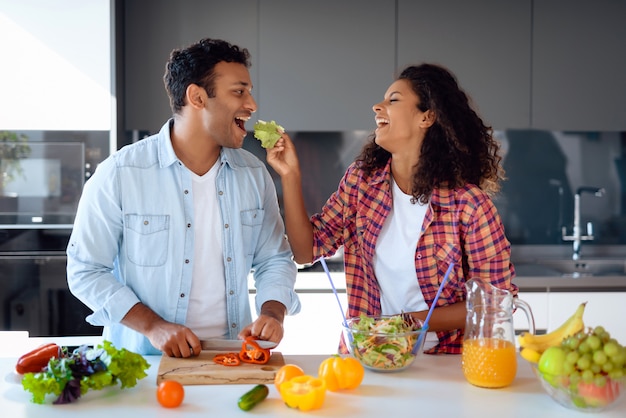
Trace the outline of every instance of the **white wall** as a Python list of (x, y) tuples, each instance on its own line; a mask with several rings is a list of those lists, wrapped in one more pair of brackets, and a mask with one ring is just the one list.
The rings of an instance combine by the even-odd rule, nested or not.
[(111, 130), (112, 103), (111, 84), (111, 11), (110, 0), (0, 0), (0, 49), (1, 53), (0, 78), (0, 130)]

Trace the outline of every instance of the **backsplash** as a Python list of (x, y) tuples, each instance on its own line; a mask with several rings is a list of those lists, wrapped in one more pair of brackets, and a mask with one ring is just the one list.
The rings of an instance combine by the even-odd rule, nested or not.
[[(513, 245), (573, 245), (562, 240), (562, 227), (567, 227), (566, 234), (571, 236), (574, 217), (574, 195), (578, 188), (587, 186), (605, 189), (602, 198), (586, 192), (581, 195), (581, 224), (585, 234), (587, 221), (593, 224), (594, 241), (585, 241), (583, 245), (622, 245), (626, 244), (626, 181), (626, 132), (570, 132), (527, 130), (506, 130), (494, 132), (501, 144), (506, 177), (501, 192), (494, 200), (504, 223), (507, 236)], [(318, 211), (337, 186), (345, 170), (360, 151), (370, 132), (366, 131), (344, 132), (289, 132), (298, 150), (301, 162), (305, 203), (310, 214)], [(265, 161), (265, 152), (250, 133), (243, 146)], [(279, 200), (281, 196), (280, 184), (274, 172), (270, 170), (276, 181)]]

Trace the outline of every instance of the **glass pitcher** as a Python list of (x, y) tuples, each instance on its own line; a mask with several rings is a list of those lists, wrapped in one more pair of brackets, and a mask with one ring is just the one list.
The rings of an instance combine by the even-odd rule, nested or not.
[(517, 359), (513, 321), (513, 315), (514, 309), (519, 309), (525, 313), (528, 320), (530, 333), (535, 333), (534, 318), (530, 307), (526, 302), (513, 297), (512, 292), (494, 287), (489, 282), (479, 279), (470, 279), (465, 285), (467, 292), (467, 312), (462, 355), (462, 366), (464, 375), (467, 381), (476, 386), (487, 388), (498, 388), (510, 385), (514, 380), (517, 369)]

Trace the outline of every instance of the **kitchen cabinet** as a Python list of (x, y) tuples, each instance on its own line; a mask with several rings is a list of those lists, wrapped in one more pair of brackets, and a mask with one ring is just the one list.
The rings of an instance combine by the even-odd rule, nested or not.
[(463, 0), (450, 0), (435, 2), (423, 0), (398, 0), (397, 47), (398, 51), (398, 71), (410, 64), (429, 62), (441, 64), (449, 68), (457, 77), (460, 84), (474, 101), (483, 120), (497, 129), (526, 128), (530, 126), (531, 75), (530, 70), (531, 42), (531, 0), (504, 2), (496, 0), (484, 0), (468, 2)]
[(259, 56), (257, 46), (258, 25), (257, 0), (233, 0), (226, 2), (212, 2), (197, 0), (185, 0), (173, 2), (168, 0), (135, 0), (124, 2), (125, 12), (124, 58), (125, 82), (124, 96), (125, 108), (125, 130), (144, 130), (155, 134), (172, 114), (163, 81), (165, 66), (171, 51), (176, 48), (184, 47), (206, 37), (220, 38), (250, 50), (252, 65), (250, 73), (255, 90), (258, 83)]
[(626, 55), (623, 50), (626, 39), (626, 1), (600, 0), (592, 2), (577, 0), (553, 0), (533, 2), (532, 88), (532, 127), (540, 129), (594, 131), (626, 131)]
[(357, 2), (322, 0), (311, 2), (294, 2), (290, 0), (262, 0), (259, 7), (259, 34), (260, 82), (258, 88), (259, 118), (265, 120), (276, 120), (288, 130), (323, 131), (373, 130), (375, 126), (372, 106), (380, 101), (394, 76), (395, 38), (395, 0), (364, 0)]
[[(337, 352), (341, 335), (343, 330), (341, 325), (343, 318), (338, 303), (325, 272), (298, 272), (295, 288), (301, 303), (301, 312), (292, 316), (286, 316), (284, 322), (284, 337), (278, 348), (283, 353), (324, 354), (331, 354)], [(339, 302), (345, 312), (348, 306), (345, 279), (345, 274), (341, 272), (331, 272), (332, 279), (338, 293)], [(253, 319), (257, 317), (255, 310), (255, 291), (252, 290), (249, 299), (253, 315)], [(248, 279), (248, 287), (254, 290), (254, 280), (251, 274)]]
[(624, 325), (624, 318), (626, 318), (626, 292), (550, 292), (548, 295), (549, 310), (548, 315), (548, 326), (549, 330), (554, 330), (572, 315), (580, 303), (587, 301), (584, 316), (584, 322), (586, 326), (593, 327), (601, 325), (615, 338), (623, 345), (626, 344), (626, 328)]

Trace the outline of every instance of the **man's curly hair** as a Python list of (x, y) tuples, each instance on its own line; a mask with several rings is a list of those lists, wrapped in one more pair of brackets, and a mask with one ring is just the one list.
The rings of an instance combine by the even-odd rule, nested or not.
[[(493, 137), (493, 128), (485, 125), (483, 121), (471, 107), (469, 98), (459, 86), (455, 76), (444, 67), (432, 64), (422, 64), (405, 68), (398, 78), (409, 81), (418, 98), (418, 108), (423, 112), (430, 110), (435, 114), (435, 122), (428, 130), (421, 146), (419, 162), (414, 168), (413, 181), (413, 196), (425, 204), (435, 188), (445, 187), (453, 189), (469, 183), (476, 185), (490, 195), (495, 195), (500, 189), (500, 182), (504, 177), (504, 171), (501, 165), (500, 145)], [(385, 166), (392, 155), (375, 143), (376, 137), (373, 133), (370, 139), (356, 159), (361, 169), (368, 173)]]

